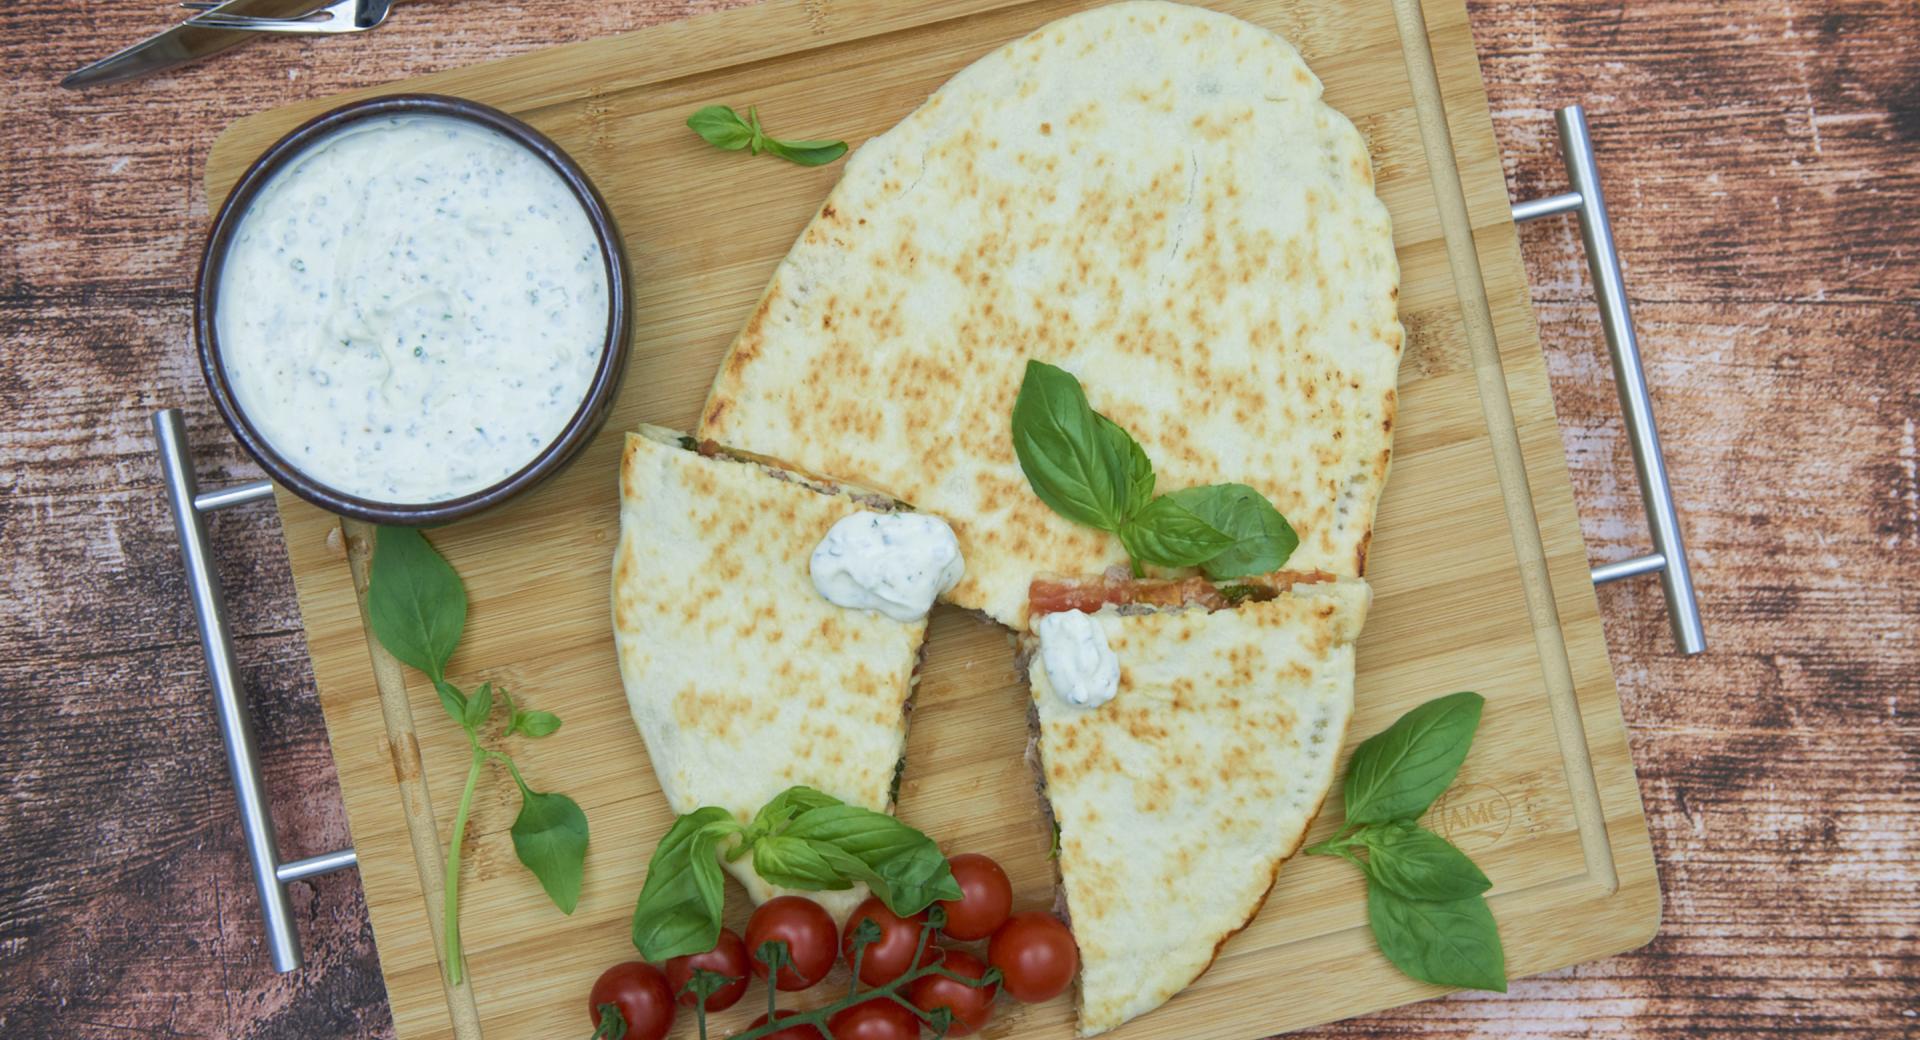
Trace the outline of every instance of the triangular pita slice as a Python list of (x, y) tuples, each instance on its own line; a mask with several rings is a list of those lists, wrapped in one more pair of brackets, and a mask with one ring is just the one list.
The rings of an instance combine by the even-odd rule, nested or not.
[[(621, 472), (621, 531), (613, 569), (613, 619), (620, 666), (630, 705), (664, 794), (676, 814), (717, 804), (745, 823), (767, 800), (795, 783), (811, 786), (852, 804), (886, 812), (904, 749), (907, 705), (926, 622), (902, 623), (875, 611), (843, 609), (818, 596), (809, 576), (809, 556), (836, 520), (881, 502), (755, 462), (691, 450), (675, 432), (651, 427), (627, 437)], [(778, 893), (743, 860), (726, 864), (758, 903)], [(860, 886), (848, 892), (806, 892), (842, 919), (866, 892)]]
[(1095, 573), (1126, 558), (1117, 538), (1059, 517), (1030, 492), (1014, 453), (1008, 417), (1029, 358), (1060, 365), (1082, 379), (1094, 407), (1133, 433), (1154, 464), (1162, 490), (1239, 480), (1258, 488), (1290, 520), (1302, 539), (1290, 565), (1361, 575), (1388, 461), (1402, 343), (1394, 239), (1361, 132), (1323, 100), (1321, 84), (1290, 43), (1268, 30), (1225, 14), (1167, 2), (1106, 5), (1056, 21), (977, 60), (888, 132), (865, 142), (778, 269), (720, 369), (700, 421), (700, 436), (883, 492), (948, 519), (960, 541), (968, 572), (946, 599), (1024, 628), (1027, 579), (1038, 572)]
[(1119, 693), (1100, 708), (1075, 707), (1055, 695), (1038, 654), (1029, 667), (1045, 790), (1060, 831), (1059, 870), (1070, 920), (1082, 957), (1079, 994), (1081, 1035), (1107, 1031), (1166, 1002), (1204, 973), (1221, 947), (1259, 910), (1284, 861), (1296, 851), (1328, 791), (1353, 704), (1354, 646), (1371, 594), (1364, 581), (1347, 579), (1295, 585), (1275, 598), (1212, 611), (1199, 607), (1132, 613), (1145, 608), (1107, 606), (1093, 614), (1121, 666)]

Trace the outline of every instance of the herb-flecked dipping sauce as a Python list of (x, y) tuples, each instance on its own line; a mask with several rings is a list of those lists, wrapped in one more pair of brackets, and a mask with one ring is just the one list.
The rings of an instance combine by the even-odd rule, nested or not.
[(449, 117), (407, 115), (366, 120), (320, 140), (274, 175), (253, 200), (235, 231), (219, 280), (213, 319), (226, 374), (237, 403), (262, 437), (294, 468), (340, 492), (394, 505), (440, 502), (490, 487), (519, 471), (555, 440), (585, 399), (605, 348), (610, 314), (607, 271), (592, 223), (565, 181), (534, 152), (492, 129)]

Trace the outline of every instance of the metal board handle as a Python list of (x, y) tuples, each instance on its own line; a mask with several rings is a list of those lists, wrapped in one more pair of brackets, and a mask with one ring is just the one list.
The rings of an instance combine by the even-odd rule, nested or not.
[(1583, 243), (1608, 348), (1654, 550), (1651, 554), (1593, 568), (1591, 577), (1596, 585), (1652, 572), (1660, 573), (1674, 639), (1682, 654), (1695, 655), (1706, 649), (1701, 617), (1653, 413), (1646, 378), (1583, 108), (1574, 104), (1555, 111), (1565, 169), (1573, 191), (1513, 205), (1512, 214), (1516, 224), (1567, 212), (1577, 212)]
[(179, 410), (166, 409), (152, 416), (158, 452), (196, 619), (198, 632), (213, 688), (215, 709), (233, 783), (256, 891), (260, 900), (271, 962), (278, 973), (296, 971), (303, 961), (285, 885), (358, 864), (352, 848), (290, 862), (280, 860), (272, 818), (260, 774), (259, 755), (250, 713), (242, 694), (222, 588), (213, 564), (204, 516), (208, 512), (272, 498), (272, 483), (263, 480), (216, 491), (200, 493), (186, 443), (185, 428)]

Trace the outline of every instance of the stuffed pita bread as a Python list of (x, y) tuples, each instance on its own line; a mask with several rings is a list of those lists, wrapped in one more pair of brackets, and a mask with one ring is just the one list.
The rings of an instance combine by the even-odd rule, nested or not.
[[(744, 824), (768, 799), (800, 783), (854, 804), (886, 812), (904, 749), (907, 706), (926, 622), (898, 622), (876, 611), (843, 609), (818, 596), (809, 578), (809, 554), (834, 522), (854, 512), (892, 504), (748, 460), (690, 450), (674, 432), (651, 427), (627, 437), (621, 472), (621, 531), (613, 569), (613, 618), (622, 679), (664, 795), (676, 814), (713, 804), (730, 810)], [(758, 903), (778, 893), (744, 860), (725, 863)], [(805, 893), (842, 918), (866, 894), (856, 889)]]
[(1365, 582), (1282, 574), (1225, 585), (1221, 591), (1240, 603), (1220, 610), (1151, 596), (1103, 606), (1092, 614), (1120, 665), (1119, 690), (1101, 707), (1078, 707), (1058, 697), (1038, 654), (1029, 669), (1045, 792), (1059, 828), (1059, 870), (1071, 926), (1081, 952), (1080, 1031), (1086, 1036), (1110, 1030), (1172, 998), (1207, 970), (1221, 946), (1258, 912), (1284, 861), (1296, 851), (1330, 787), (1353, 702), (1354, 644), (1371, 598)]
[(1139, 1), (1103, 7), (1054, 22), (967, 67), (892, 130), (865, 143), (781, 265), (720, 369), (700, 421), (700, 435), (811, 472), (848, 478), (948, 519), (959, 538), (969, 572), (946, 599), (1022, 629), (1032, 574), (1095, 573), (1126, 557), (1116, 538), (1058, 517), (1030, 492), (1013, 452), (1007, 419), (1029, 357), (1060, 365), (1083, 380), (1094, 407), (1132, 432), (1154, 462), (1163, 489), (1239, 480), (1259, 489), (1290, 521), (1302, 539), (1290, 565), (1362, 575), (1378, 496), (1387, 471), (1402, 335), (1393, 237), (1361, 133), (1321, 99), (1321, 84), (1285, 39), (1234, 17), (1177, 4)]

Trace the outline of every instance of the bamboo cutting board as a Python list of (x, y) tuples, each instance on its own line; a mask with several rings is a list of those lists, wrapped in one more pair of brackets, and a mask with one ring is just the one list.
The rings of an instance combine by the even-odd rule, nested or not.
[[(729, 340), (838, 173), (713, 151), (682, 125), (704, 103), (758, 104), (769, 123), (797, 134), (862, 140), (888, 128), (967, 62), (1051, 19), (1092, 4), (1070, 0), (782, 0), (268, 112), (239, 121), (215, 143), (206, 179), (216, 204), (257, 154), (292, 126), (348, 98), (404, 90), (459, 94), (514, 112), (557, 140), (596, 181), (624, 232), (634, 271), (635, 350), (612, 421), (571, 470), (515, 504), (432, 535), (473, 596), (467, 632), (451, 673), (465, 685), (489, 679), (566, 721), (555, 737), (511, 748), (533, 785), (573, 795), (591, 819), (592, 841), (579, 909), (563, 917), (515, 861), (507, 831), (518, 803), (504, 776), (483, 782), (470, 826), (460, 903), (471, 982), (449, 990), (436, 953), (445, 842), (467, 763), (463, 739), (425, 682), (368, 645), (359, 604), (369, 532), (281, 494), (286, 540), (398, 1034), (403, 1040), (549, 1038), (586, 1035), (585, 994), (600, 970), (633, 954), (627, 927), (650, 851), (671, 820), (623, 698), (610, 634), (608, 576), (617, 527), (616, 475), (622, 432), (643, 421), (687, 428)], [(1213, 5), (1287, 35), (1369, 140), (1402, 268), (1402, 317), (1409, 336), (1400, 382), (1401, 418), (1371, 561), (1376, 602), (1361, 644), (1351, 745), (1425, 699), (1472, 688), (1489, 700), (1473, 755), (1426, 822), (1471, 852), (1495, 882), (1492, 900), (1514, 977), (1626, 950), (1651, 938), (1660, 912), (1656, 877), (1472, 42), (1461, 0), (1240, 0)], [(1026, 694), (1006, 631), (960, 611), (935, 610), (898, 812), (953, 851), (984, 851), (1008, 866), (1023, 908), (1051, 904), (1049, 844), (1023, 754)], [(1359, 873), (1338, 860), (1301, 858), (1288, 865), (1263, 911), (1188, 992), (1118, 1032), (1123, 1038), (1255, 1038), (1441, 993), (1398, 974), (1373, 948)], [(1073, 1011), (1066, 998), (1024, 1009), (1003, 1000), (986, 1036), (1070, 1037)], [(1337, 788), (1309, 841), (1331, 832), (1340, 817)], [(744, 1025), (752, 999), (719, 1020), (715, 1036)], [(746, 899), (732, 887), (729, 923), (740, 927)]]

